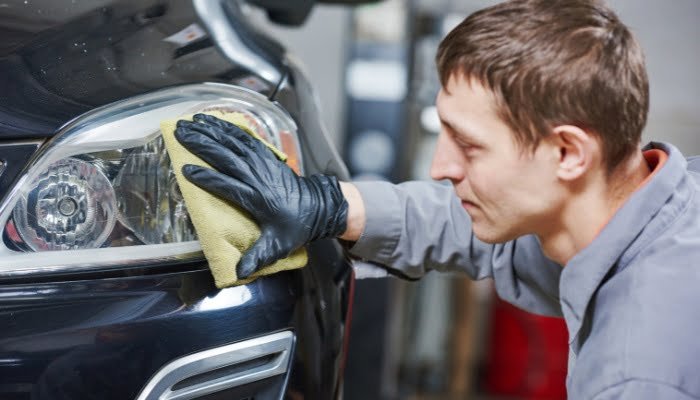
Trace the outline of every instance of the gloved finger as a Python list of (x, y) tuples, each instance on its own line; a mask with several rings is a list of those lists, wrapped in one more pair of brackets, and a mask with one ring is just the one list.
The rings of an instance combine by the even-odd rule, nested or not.
[(189, 133), (194, 134), (193, 139), (199, 136), (207, 137), (232, 151), (241, 157), (248, 156), (251, 151), (249, 147), (240, 141), (234, 139), (232, 140), (229, 135), (222, 131), (221, 128), (184, 120), (181, 120), (177, 122), (176, 137), (179, 131), (180, 134)]
[(204, 124), (214, 126), (221, 128), (225, 131), (237, 127), (237, 125), (211, 115), (202, 113), (198, 113), (192, 116), (193, 121)]
[(193, 116), (194, 121), (214, 126), (217, 126), (221, 128), (228, 129), (236, 125), (229, 122), (213, 116), (208, 114), (198, 113)]
[(208, 137), (186, 128), (177, 128), (175, 132), (176, 139), (188, 150), (219, 171), (236, 178), (252, 186), (258, 184), (258, 175), (253, 172), (254, 170), (248, 162), (249, 157), (241, 157), (233, 151)]
[(234, 140), (238, 140), (257, 153), (267, 156), (275, 156), (260, 140), (258, 140), (240, 127), (234, 124), (206, 114), (195, 114), (192, 119), (201, 124), (218, 128), (211, 133), (224, 133), (218, 137), (214, 138), (216, 140), (226, 144)]
[(234, 178), (211, 169), (189, 164), (182, 167), (182, 173), (188, 180), (202, 189), (226, 200), (230, 201), (241, 208), (245, 210), (256, 219), (260, 201), (260, 196), (258, 192), (246, 184)]
[(239, 261), (236, 267), (237, 276), (239, 279), (246, 278), (260, 269), (271, 264), (277, 260), (287, 256), (286, 252), (282, 252), (276, 244), (276, 242), (272, 236), (264, 232), (260, 237), (246, 252)]
[(234, 135), (220, 127), (197, 122), (179, 121), (178, 125), (180, 129), (186, 130), (204, 135), (230, 149), (241, 157), (250, 160), (266, 159), (270, 161), (279, 160), (272, 151), (260, 141), (233, 124), (230, 124), (234, 130), (240, 132)]

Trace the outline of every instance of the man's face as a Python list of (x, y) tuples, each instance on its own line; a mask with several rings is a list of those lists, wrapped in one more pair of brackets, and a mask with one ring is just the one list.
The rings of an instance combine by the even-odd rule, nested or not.
[(454, 75), (437, 96), (437, 107), (442, 123), (442, 127), (431, 167), (431, 178), (438, 180), (447, 179), (451, 181), (459, 198), (473, 222), (473, 231), (480, 240), (491, 243), (504, 242), (529, 233), (543, 233), (556, 209), (561, 206), (556, 175), (557, 156), (551, 146), (540, 145), (534, 153), (528, 149), (523, 150), (517, 143), (513, 132), (497, 114), (493, 94), (476, 81)]

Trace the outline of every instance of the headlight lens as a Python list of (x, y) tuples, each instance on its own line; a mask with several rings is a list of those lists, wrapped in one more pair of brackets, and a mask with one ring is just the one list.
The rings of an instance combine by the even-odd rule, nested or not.
[(174, 260), (202, 258), (197, 237), (175, 178), (159, 129), (159, 122), (186, 114), (216, 110), (242, 114), (252, 130), (288, 154), (290, 165), (300, 173), (301, 162), (295, 124), (285, 112), (257, 93), (231, 85), (203, 84), (164, 90), (107, 106), (92, 112), (70, 123), (43, 149), (0, 208), (0, 221), (4, 221), (3, 240), (0, 247), (0, 275), (48, 271), (122, 266), (128, 264), (142, 265)]

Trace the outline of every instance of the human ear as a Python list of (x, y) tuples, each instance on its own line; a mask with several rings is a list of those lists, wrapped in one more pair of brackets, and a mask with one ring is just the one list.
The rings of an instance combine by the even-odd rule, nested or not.
[(569, 181), (577, 179), (583, 175), (591, 168), (597, 145), (596, 139), (590, 134), (577, 126), (569, 125), (561, 125), (553, 128), (550, 138), (553, 144), (558, 151), (558, 158), (557, 175), (560, 179)]

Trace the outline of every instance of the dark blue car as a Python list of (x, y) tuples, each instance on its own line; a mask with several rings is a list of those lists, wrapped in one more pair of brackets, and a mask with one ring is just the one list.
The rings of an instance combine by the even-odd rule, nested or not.
[[(279, 44), (248, 26), (239, 0), (8, 0), (0, 2), (0, 222), (0, 399), (328, 399), (340, 397), (353, 283), (352, 269), (341, 244), (327, 239), (308, 246), (309, 262), (303, 269), (279, 273), (245, 285), (217, 290), (187, 212), (159, 132), (161, 120), (212, 108), (243, 115), (257, 132), (289, 154), (301, 174), (330, 173), (347, 178), (347, 171), (322, 129), (312, 87)], [(313, 5), (311, 1), (258, 1), (275, 21), (299, 24)]]

